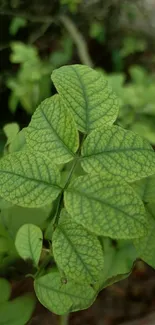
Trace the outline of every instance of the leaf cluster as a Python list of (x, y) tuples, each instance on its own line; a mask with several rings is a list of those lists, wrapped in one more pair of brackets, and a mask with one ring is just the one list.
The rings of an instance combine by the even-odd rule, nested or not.
[[(33, 265), (34, 289), (40, 302), (51, 311), (59, 315), (78, 310), (87, 308), (92, 304), (101, 289), (129, 275), (136, 259), (140, 257), (153, 266), (154, 260), (153, 248), (154, 244), (153, 231), (154, 224), (150, 202), (154, 200), (155, 186), (154, 178), (155, 170), (155, 154), (153, 148), (146, 140), (130, 130), (126, 130), (114, 124), (118, 116), (119, 102), (108, 83), (102, 74), (84, 65), (72, 65), (62, 67), (52, 72), (52, 80), (57, 90), (57, 94), (44, 100), (35, 111), (27, 128), (17, 134), (12, 143), (12, 149), (0, 161), (0, 188), (1, 204), (0, 239), (12, 240), (7, 252), (14, 249), (14, 254), (19, 256), (26, 261), (32, 260)], [(0, 256), (4, 264), (5, 248)], [(48, 241), (48, 247), (44, 246), (43, 237)], [(149, 252), (146, 243), (150, 241)]]

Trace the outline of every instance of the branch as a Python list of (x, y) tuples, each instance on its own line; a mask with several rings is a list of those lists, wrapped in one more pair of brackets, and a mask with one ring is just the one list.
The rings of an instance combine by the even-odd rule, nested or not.
[(86, 42), (83, 36), (77, 28), (76, 26), (70, 18), (64, 15), (60, 15), (62, 16), (59, 16), (59, 19), (62, 23), (70, 35), (77, 48), (77, 49), (79, 56), (80, 59), (82, 63), (88, 66), (93, 67), (93, 63), (89, 54)]

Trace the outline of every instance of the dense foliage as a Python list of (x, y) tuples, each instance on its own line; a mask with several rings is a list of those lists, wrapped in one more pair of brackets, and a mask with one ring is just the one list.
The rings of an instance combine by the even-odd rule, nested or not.
[[(35, 111), (28, 126), (19, 132), (16, 124), (10, 125), (5, 129), (8, 139), (4, 156), (0, 161), (0, 194), (1, 198), (0, 231), (0, 274), (12, 276), (12, 265), (16, 265), (16, 260), (22, 258), (29, 267), (28, 273), (34, 278), (34, 289), (38, 299), (45, 307), (57, 314), (61, 315), (69, 312), (87, 308), (92, 304), (101, 289), (129, 275), (137, 258), (141, 258), (155, 268), (154, 241), (154, 222), (155, 168), (155, 152), (147, 140), (130, 130), (124, 129), (116, 123), (119, 109), (119, 101), (109, 85), (102, 72), (98, 72), (84, 65), (70, 65), (54, 70), (52, 74), (52, 80), (57, 90), (57, 94), (44, 100)], [(20, 325), (25, 323), (30, 316), (35, 305), (35, 298), (28, 296), (8, 302), (10, 295), (9, 283), (2, 279), (4, 301), (0, 307), (0, 318), (6, 322), (6, 316), (9, 324), (19, 324), (19, 313), (17, 320), (14, 313), (16, 308), (20, 309), (21, 315)], [(27, 299), (29, 307), (24, 315), (25, 298)], [(10, 314), (5, 312), (10, 309)]]

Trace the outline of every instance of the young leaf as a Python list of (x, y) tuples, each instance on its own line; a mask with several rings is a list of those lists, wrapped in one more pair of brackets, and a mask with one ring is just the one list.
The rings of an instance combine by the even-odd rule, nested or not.
[(145, 210), (142, 202), (139, 197), (128, 184), (116, 178), (112, 178), (110, 175), (102, 177), (94, 175), (94, 176), (87, 175), (85, 176), (79, 177), (72, 182), (65, 192), (65, 207), (74, 220), (95, 234), (103, 236), (108, 236), (112, 238), (125, 239), (140, 237), (146, 233), (147, 219), (145, 215)]
[(96, 293), (93, 288), (89, 285), (81, 283), (82, 285), (71, 280), (67, 280), (67, 283), (63, 283), (63, 280), (57, 270), (52, 270), (52, 272), (45, 275), (35, 280), (34, 285), (35, 290), (37, 297), (42, 304), (52, 312), (57, 313), (55, 314), (62, 315), (71, 312), (88, 308), (94, 301), (96, 297)]
[(138, 254), (141, 259), (142, 259), (148, 264), (154, 268), (155, 268), (155, 227), (155, 212), (154, 207), (153, 205), (153, 210), (151, 209), (149, 209), (148, 217), (149, 225), (148, 232), (146, 236), (141, 238), (138, 238), (134, 239), (133, 244), (134, 244)]
[(93, 174), (99, 173), (104, 175), (106, 171), (111, 174), (116, 176), (120, 176), (128, 181), (133, 181), (150, 175), (155, 173), (155, 154), (152, 148), (147, 141), (131, 131), (124, 130), (120, 127), (116, 126), (111, 127), (105, 127), (99, 128), (95, 130), (88, 136), (83, 145), (82, 152), (83, 159), (82, 162), (82, 166), (86, 172)]
[(100, 243), (97, 237), (89, 232), (80, 225), (75, 222), (71, 220), (67, 217), (64, 221), (59, 224), (54, 233), (52, 243), (54, 257), (56, 262), (58, 266), (65, 274), (67, 276), (77, 282), (94, 283), (99, 279), (100, 273), (103, 268), (104, 262), (104, 257), (102, 248)]
[(16, 236), (15, 245), (18, 252), (22, 259), (31, 259), (33, 262), (35, 266), (37, 266), (39, 262), (40, 257), (42, 248), (42, 243), (43, 237), (42, 232), (39, 227), (36, 226), (32, 224), (24, 224), (18, 231)]
[(133, 183), (132, 186), (135, 191), (140, 195), (141, 199), (145, 202), (150, 202), (155, 201), (155, 175), (152, 175), (152, 176), (145, 178), (142, 179)]
[(52, 76), (52, 80), (62, 98), (64, 102), (72, 111), (79, 130), (85, 133), (87, 133), (92, 130), (107, 123), (111, 125), (116, 119), (118, 112), (118, 101), (115, 95), (112, 91), (103, 75), (95, 71), (87, 66), (81, 65), (72, 65), (68, 66), (64, 66), (58, 69), (53, 71)]
[(11, 292), (11, 286), (9, 282), (5, 279), (4, 278), (0, 278), (0, 305), (5, 302), (10, 298)]
[(26, 325), (29, 320), (32, 314), (35, 307), (36, 301), (36, 299), (31, 295), (26, 295), (17, 298), (11, 301), (6, 302), (1, 305), (0, 306), (0, 325)]
[(59, 186), (60, 182), (60, 175), (58, 170), (54, 165), (50, 166), (51, 162), (47, 156), (35, 152), (35, 154), (31, 152), (27, 151), (21, 151), (6, 156), (0, 160), (0, 196), (15, 204), (25, 207), (36, 207), (43, 206), (47, 204), (56, 198), (59, 194), (61, 190)]
[(52, 160), (53, 163), (64, 163), (69, 161), (73, 159), (74, 155), (78, 148), (79, 144), (78, 133), (76, 129), (75, 123), (71, 114), (66, 107), (65, 107), (61, 98), (59, 95), (56, 95), (43, 101), (39, 106), (35, 112), (29, 125), (27, 129), (26, 136), (27, 141), (28, 145), (36, 150), (44, 153), (48, 152), (48, 154)]

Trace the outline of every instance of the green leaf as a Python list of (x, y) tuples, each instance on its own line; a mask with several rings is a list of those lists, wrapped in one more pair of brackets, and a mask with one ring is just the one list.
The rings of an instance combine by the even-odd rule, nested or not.
[(37, 152), (33, 153), (28, 151), (21, 151), (6, 156), (0, 160), (0, 196), (15, 204), (25, 207), (36, 207), (43, 206), (47, 204), (56, 198), (59, 194), (61, 190), (59, 186), (60, 182), (60, 177), (59, 172), (54, 165), (50, 166), (51, 162), (48, 157)]
[(71, 220), (66, 216), (68, 218), (59, 224), (54, 233), (52, 240), (52, 245), (54, 257), (56, 262), (58, 266), (65, 274), (67, 276), (77, 282), (95, 283), (98, 279), (100, 275), (100, 272), (103, 268), (104, 261), (104, 257), (101, 245), (97, 237), (90, 233), (80, 225), (75, 222)]
[(82, 162), (82, 166), (86, 172), (93, 174), (99, 173), (104, 175), (106, 171), (107, 172), (113, 175), (122, 177), (128, 181), (133, 181), (150, 175), (155, 173), (155, 154), (153, 149), (146, 140), (131, 131), (124, 130), (120, 127), (116, 126), (111, 127), (99, 128), (93, 131), (86, 139), (83, 145), (82, 152), (83, 159)]
[(153, 205), (152, 203), (147, 205), (147, 211), (148, 221), (149, 225), (147, 235), (141, 238), (137, 238), (133, 240), (133, 243), (137, 251), (139, 257), (143, 260), (148, 264), (154, 268), (155, 268), (155, 202)]
[(89, 230), (98, 235), (104, 236), (108, 236), (112, 238), (125, 239), (143, 236), (146, 233), (147, 219), (145, 215), (145, 210), (142, 202), (139, 197), (128, 184), (119, 179), (110, 177), (110, 175), (101, 177), (94, 175), (95, 176), (86, 175), (78, 178), (72, 182), (65, 192), (65, 207), (73, 219), (78, 223), (79, 223)]
[(82, 65), (72, 65), (68, 66), (64, 66), (58, 69), (53, 71), (52, 76), (52, 80), (62, 98), (64, 102), (72, 111), (79, 130), (86, 133), (96, 128), (105, 124), (111, 124), (115, 121), (118, 114), (118, 101), (115, 95), (112, 90), (108, 85), (107, 81), (101, 73), (97, 72), (90, 68), (86, 66)]
[(17, 134), (19, 131), (19, 125), (16, 123), (10, 123), (6, 124), (3, 128), (3, 130), (7, 138), (7, 144), (9, 144)]
[(0, 278), (0, 307), (1, 305), (1, 304), (5, 302), (10, 298), (11, 292), (11, 286), (9, 282), (5, 279), (4, 278)]
[(153, 175), (146, 178), (144, 178), (131, 184), (133, 188), (139, 195), (144, 202), (146, 202), (146, 203), (155, 201), (155, 175)]
[(96, 297), (96, 294), (94, 290), (91, 286), (85, 284), (81, 284), (74, 282), (71, 280), (67, 280), (67, 283), (63, 280), (57, 270), (52, 270), (52, 272), (47, 274), (46, 275), (35, 280), (34, 285), (35, 290), (37, 297), (41, 303), (48, 309), (52, 312), (57, 313), (55, 314), (62, 315), (71, 312), (88, 308), (94, 301)]
[(105, 287), (121, 280), (127, 277), (131, 271), (132, 268), (135, 260), (136, 260), (137, 256), (135, 249), (133, 245), (130, 241), (124, 240), (118, 241), (114, 246), (112, 242), (107, 238), (99, 238), (102, 240), (104, 249), (105, 262), (105, 266), (101, 275), (100, 280), (99, 287), (101, 291), (104, 287)]
[(17, 298), (11, 301), (6, 302), (1, 305), (0, 306), (0, 325), (26, 325), (30, 318), (32, 314), (35, 307), (36, 300), (35, 299), (32, 295), (26, 295)]
[(31, 259), (34, 263), (35, 266), (37, 266), (39, 262), (40, 256), (41, 254), (43, 237), (42, 232), (39, 227), (36, 226), (32, 224), (25, 224), (19, 229), (16, 236), (15, 245), (18, 252), (20, 256), (24, 259)]
[(38, 226), (42, 226), (45, 221), (48, 217), (51, 209), (51, 205), (49, 206), (38, 208), (26, 208), (17, 206), (13, 206), (10, 208), (6, 208), (1, 211), (0, 218), (0, 224), (2, 224), (7, 231), (10, 236), (14, 238), (15, 238), (17, 232), (22, 225), (30, 223), (35, 225)]
[(13, 138), (9, 146), (9, 151), (10, 153), (18, 151), (25, 149), (26, 144), (25, 133), (26, 128), (24, 128), (15, 136), (14, 140)]
[(19, 29), (26, 26), (27, 24), (27, 22), (25, 18), (21, 17), (14, 17), (11, 22), (9, 29), (9, 31), (10, 35), (14, 35), (12, 36), (16, 35)]
[(56, 95), (43, 101), (40, 105), (35, 112), (29, 125), (27, 129), (26, 136), (27, 144), (36, 150), (45, 153), (48, 151), (48, 154), (52, 160), (53, 163), (64, 163), (69, 161), (73, 159), (74, 155), (78, 148), (79, 144), (78, 133), (76, 129), (75, 123), (71, 114), (68, 110), (64, 105), (60, 96)]

